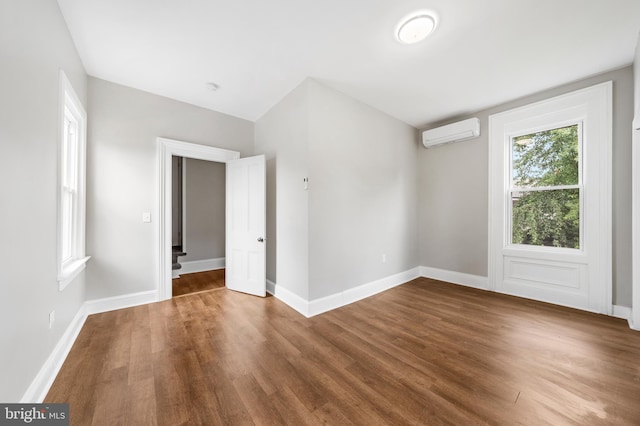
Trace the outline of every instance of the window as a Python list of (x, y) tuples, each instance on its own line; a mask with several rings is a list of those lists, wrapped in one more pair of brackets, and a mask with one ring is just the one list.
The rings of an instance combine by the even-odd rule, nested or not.
[(60, 75), (60, 140), (59, 152), (58, 245), (58, 277), (59, 289), (63, 290), (84, 268), (89, 257), (85, 256), (85, 183), (86, 113), (65, 74), (61, 70)]
[(612, 293), (612, 81), (599, 84), (489, 116), (489, 288), (500, 292), (601, 313), (611, 313)]
[(579, 123), (571, 125), (518, 136), (511, 138), (511, 243), (540, 246), (548, 246), (579, 249), (581, 236), (580, 230), (582, 178), (581, 167), (581, 145), (582, 127)]

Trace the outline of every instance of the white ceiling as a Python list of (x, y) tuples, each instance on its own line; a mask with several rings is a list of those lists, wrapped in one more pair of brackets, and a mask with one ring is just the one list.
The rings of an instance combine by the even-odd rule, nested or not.
[[(558, 85), (631, 64), (640, 27), (640, 0), (218, 0), (57, 0), (89, 75), (253, 121), (260, 117), (308, 76), (416, 127), (485, 108)], [(394, 39), (394, 29), (400, 19), (419, 8), (435, 12), (439, 26), (429, 38), (416, 45), (402, 45)], [(214, 82), (221, 87), (215, 93), (206, 88), (205, 82)]]

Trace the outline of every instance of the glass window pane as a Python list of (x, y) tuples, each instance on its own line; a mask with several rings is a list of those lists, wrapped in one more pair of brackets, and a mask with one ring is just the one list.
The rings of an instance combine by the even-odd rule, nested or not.
[(66, 191), (62, 191), (62, 215), (61, 219), (62, 225), (62, 248), (61, 259), (63, 262), (72, 257), (72, 251), (73, 217), (73, 198), (72, 194)]
[(513, 185), (517, 187), (535, 187), (546, 186), (575, 185), (579, 184), (579, 130), (577, 124), (570, 126), (524, 135), (513, 138), (512, 144), (512, 171)]
[(512, 243), (541, 246), (549, 246), (580, 249), (580, 189), (563, 189), (525, 192), (527, 191), (512, 191)]

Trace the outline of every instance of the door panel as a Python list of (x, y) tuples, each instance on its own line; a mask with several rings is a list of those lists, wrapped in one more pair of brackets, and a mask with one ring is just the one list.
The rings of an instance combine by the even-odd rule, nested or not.
[(227, 184), (226, 199), (227, 212), (226, 217), (226, 285), (228, 289), (264, 297), (266, 293), (265, 230), (266, 223), (265, 212), (265, 156), (255, 156), (227, 162), (226, 170), (226, 180)]

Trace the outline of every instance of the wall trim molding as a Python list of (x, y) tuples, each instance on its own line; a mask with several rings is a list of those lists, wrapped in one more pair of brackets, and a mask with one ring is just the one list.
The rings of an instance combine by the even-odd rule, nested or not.
[(309, 301), (267, 279), (267, 292), (268, 292), (292, 308), (308, 318), (355, 302), (374, 295), (412, 280), (420, 276), (420, 269), (418, 267), (402, 272), (377, 280), (321, 298)]
[[(523, 296), (492, 290), (488, 288), (488, 278), (486, 277), (429, 267), (420, 266), (420, 275), (423, 277), (451, 283), (468, 287), (485, 290), (501, 294), (505, 294), (523, 298)], [(632, 308), (620, 305), (612, 305), (612, 313), (610, 316), (621, 319), (627, 320), (631, 329), (635, 329), (632, 323)]]
[(155, 290), (86, 301), (83, 303), (34, 379), (21, 399), (20, 403), (41, 403), (46, 396), (78, 336), (88, 316), (90, 315), (146, 304), (159, 301)]
[[(309, 301), (267, 279), (267, 292), (307, 318), (350, 304), (403, 284), (419, 277), (429, 278), (469, 287), (487, 290), (489, 278), (480, 276), (435, 268), (421, 266), (322, 298)], [(78, 311), (21, 399), (19, 403), (42, 403), (78, 336), (88, 316), (96, 314), (151, 303), (159, 301), (157, 289), (141, 292), (85, 301)], [(632, 308), (613, 304), (612, 311), (614, 317), (627, 320), (632, 329)]]
[(157, 290), (151, 290), (134, 293), (86, 301), (83, 306), (87, 316), (88, 315), (112, 311), (135, 306), (152, 303), (158, 301), (158, 294)]
[(57, 343), (51, 353), (42, 366), (29, 387), (21, 399), (19, 403), (41, 403), (44, 399), (54, 381), (86, 320), (87, 316), (84, 305), (82, 305)]
[(178, 274), (186, 274), (193, 273), (202, 272), (221, 269), (225, 268), (225, 256), (220, 258), (206, 259), (200, 260), (188, 261), (180, 262), (182, 269), (177, 270)]
[(420, 273), (419, 268), (417, 267), (406, 271), (402, 272), (380, 279), (321, 298), (309, 301), (309, 316), (314, 316), (358, 301), (382, 292), (405, 283), (419, 277)]
[(309, 302), (303, 298), (283, 287), (278, 285), (272, 281), (267, 279), (266, 285), (267, 285), (266, 291), (304, 316), (308, 318), (312, 315), (309, 314)]
[(451, 283), (484, 290), (489, 290), (489, 281), (488, 277), (452, 271), (430, 267), (422, 266), (420, 268), (420, 276), (428, 278)]
[(612, 316), (617, 318), (626, 320), (630, 322), (632, 317), (632, 308), (630, 307), (619, 305), (613, 305), (612, 314)]

